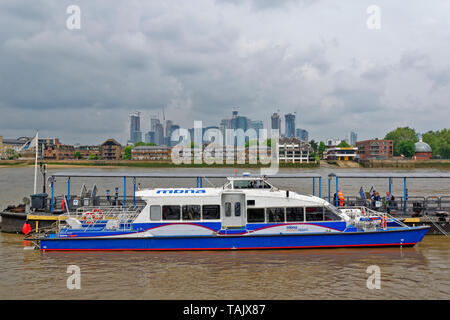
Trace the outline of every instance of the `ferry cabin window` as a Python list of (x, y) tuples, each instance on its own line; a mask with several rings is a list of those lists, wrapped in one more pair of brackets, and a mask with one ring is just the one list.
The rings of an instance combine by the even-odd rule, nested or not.
[(303, 222), (304, 220), (304, 208), (302, 207), (289, 207), (287, 208), (286, 209), (286, 221), (291, 222), (295, 222), (295, 221), (299, 222)]
[(265, 188), (271, 188), (269, 184), (262, 180), (235, 180), (234, 183), (234, 188), (237, 189), (246, 189)]
[(241, 204), (240, 202), (236, 202), (235, 205), (235, 216), (237, 217), (241, 216)]
[(275, 223), (281, 222), (285, 222), (285, 215), (284, 208), (267, 208), (266, 211), (267, 221), (270, 222), (277, 222)]
[(306, 207), (305, 210), (306, 217), (306, 221), (323, 221), (323, 207)]
[(252, 209), (247, 209), (247, 220), (249, 223), (264, 222), (265, 222), (265, 213), (264, 208), (250, 208)]
[(150, 208), (150, 220), (153, 221), (157, 221), (161, 220), (161, 206), (157, 205), (152, 205)]
[(257, 185), (258, 188), (270, 189), (272, 187), (269, 184), (264, 181), (261, 181), (261, 179)]
[(237, 189), (247, 189), (252, 188), (252, 181), (246, 180), (235, 180), (234, 183), (234, 188)]
[(326, 208), (325, 206), (324, 213), (324, 220), (327, 221), (339, 221), (343, 219), (336, 213), (329, 208)]
[(225, 215), (226, 217), (230, 217), (231, 215), (231, 203), (229, 202), (225, 202)]
[(162, 208), (162, 212), (163, 220), (180, 220), (181, 216), (181, 213), (180, 206), (179, 206), (173, 205), (175, 206), (163, 206)]
[(220, 219), (220, 206), (218, 205), (203, 205), (202, 208), (202, 218), (205, 220)]
[(185, 220), (200, 220), (201, 216), (200, 207), (200, 205), (183, 205), (182, 208), (182, 219)]

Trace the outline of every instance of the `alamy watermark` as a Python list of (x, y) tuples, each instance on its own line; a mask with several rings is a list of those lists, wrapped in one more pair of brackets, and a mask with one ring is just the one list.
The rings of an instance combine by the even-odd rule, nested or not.
[(371, 274), (367, 280), (366, 283), (367, 288), (371, 290), (374, 289), (381, 289), (381, 271), (379, 266), (375, 265), (372, 265), (368, 267), (367, 266), (366, 273)]
[(260, 169), (262, 175), (272, 175), (278, 173), (279, 163), (279, 130), (275, 129), (259, 129), (258, 131), (252, 128), (246, 130), (240, 129), (227, 129), (221, 130), (217, 128), (209, 128), (205, 130), (202, 125), (202, 121), (194, 121), (194, 128), (191, 130), (180, 128), (173, 131), (171, 135), (171, 139), (172, 143), (178, 143), (171, 149), (171, 159), (174, 164), (201, 164), (205, 163), (210, 165), (215, 164), (257, 164), (266, 165)]
[(66, 283), (67, 289), (71, 290), (76, 289), (81, 289), (81, 271), (79, 266), (75, 265), (69, 265), (67, 268), (67, 273), (71, 274), (67, 279)]
[(379, 6), (375, 5), (370, 5), (366, 10), (366, 12), (369, 16), (366, 21), (366, 25), (369, 30), (377, 30), (381, 29), (381, 10)]
[(77, 5), (71, 5), (67, 7), (66, 12), (66, 13), (70, 15), (67, 19), (66, 21), (66, 25), (67, 29), (72, 30), (77, 30), (81, 29), (81, 10), (79, 6)]

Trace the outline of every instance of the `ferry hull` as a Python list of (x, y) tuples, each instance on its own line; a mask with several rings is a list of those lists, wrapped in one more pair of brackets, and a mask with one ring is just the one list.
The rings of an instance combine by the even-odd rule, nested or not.
[(416, 227), (414, 228), (398, 228), (391, 230), (367, 232), (341, 232), (331, 233), (279, 235), (233, 235), (201, 236), (175, 236), (130, 238), (132, 237), (110, 238), (46, 238), (40, 240), (40, 249), (44, 251), (69, 250), (243, 250), (266, 249), (287, 249), (365, 247), (413, 246), (422, 240), (429, 227)]

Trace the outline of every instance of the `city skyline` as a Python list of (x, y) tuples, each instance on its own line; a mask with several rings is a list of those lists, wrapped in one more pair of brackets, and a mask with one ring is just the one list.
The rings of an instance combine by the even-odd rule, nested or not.
[(281, 114), (296, 113), (301, 122), (296, 124), (308, 131), (310, 139), (323, 140), (331, 136), (343, 137), (353, 130), (358, 133), (358, 140), (380, 137), (396, 127), (411, 127), (421, 132), (446, 128), (450, 117), (450, 66), (446, 53), (450, 51), (450, 23), (446, 14), (450, 9), (448, 1), (438, 0), (431, 6), (416, 0), (404, 6), (385, 0), (378, 1), (382, 19), (380, 28), (374, 31), (367, 27), (369, 2), (342, 2), (331, 6), (323, 2), (298, 0), (267, 3), (250, 0), (239, 2), (225, 0), (157, 3), (133, 0), (134, 6), (123, 3), (110, 7), (104, 1), (79, 3), (82, 14), (81, 30), (69, 30), (66, 26), (66, 4), (53, 0), (36, 3), (18, 0), (0, 3), (0, 55), (1, 84), (0, 89), (0, 128), (4, 137), (32, 136), (37, 129), (45, 137), (58, 137), (68, 143), (97, 144), (112, 136), (123, 144), (129, 139), (129, 125), (124, 119), (137, 108), (144, 115), (155, 114), (164, 108), (166, 116), (182, 127), (191, 128), (195, 120), (202, 120), (205, 126), (217, 125), (217, 120), (227, 117), (233, 107), (250, 118), (263, 120), (266, 128), (270, 127), (270, 115), (280, 109)]
[[(226, 130), (231, 129), (236, 130), (241, 129), (245, 132), (250, 129), (255, 130), (258, 138), (260, 129), (279, 129), (280, 137), (297, 138), (308, 143), (309, 132), (301, 128), (296, 128), (296, 119), (294, 114), (289, 113), (285, 115), (285, 122), (284, 126), (281, 124), (283, 123), (278, 113), (272, 113), (269, 127), (264, 127), (264, 120), (253, 120), (233, 109), (230, 118), (224, 118), (219, 121), (217, 125), (208, 126), (203, 124), (202, 130), (203, 134), (209, 129), (213, 128), (221, 131), (224, 140), (226, 136)], [(163, 115), (163, 122), (156, 116), (150, 115), (150, 128), (147, 130), (141, 129), (141, 111), (131, 112), (129, 121), (130, 127), (129, 138), (126, 144), (130, 145), (134, 145), (140, 142), (149, 143), (153, 143), (160, 145), (172, 146), (173, 142), (170, 139), (173, 132), (177, 129), (183, 128), (189, 131), (192, 140), (194, 133), (194, 128), (184, 128), (179, 125), (174, 123), (171, 119), (166, 119)], [(285, 133), (280, 133), (283, 127), (285, 128)], [(145, 118), (142, 123), (146, 123)]]

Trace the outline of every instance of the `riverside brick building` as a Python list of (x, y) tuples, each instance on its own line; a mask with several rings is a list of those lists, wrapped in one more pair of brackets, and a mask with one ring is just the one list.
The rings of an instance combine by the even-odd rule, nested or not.
[(356, 146), (358, 149), (358, 155), (361, 160), (381, 160), (392, 159), (394, 150), (393, 140), (378, 140), (368, 140), (360, 141), (356, 142)]
[(44, 145), (43, 154), (43, 158), (46, 160), (69, 160), (74, 159), (74, 157), (75, 149), (73, 145), (65, 145), (60, 143), (59, 139), (51, 139), (53, 140), (51, 144), (46, 144)]
[(131, 154), (131, 159), (134, 160), (146, 161), (171, 160), (171, 148), (166, 146), (162, 145), (160, 146), (139, 146), (132, 149)]
[(89, 159), (90, 156), (94, 155), (100, 157), (100, 146), (85, 145), (83, 146), (80, 145), (75, 147), (75, 152), (79, 152), (81, 154), (81, 158), (88, 159)]
[(119, 143), (114, 139), (109, 139), (100, 145), (100, 157), (104, 160), (120, 160), (122, 157), (122, 153), (123, 149), (120, 143)]

